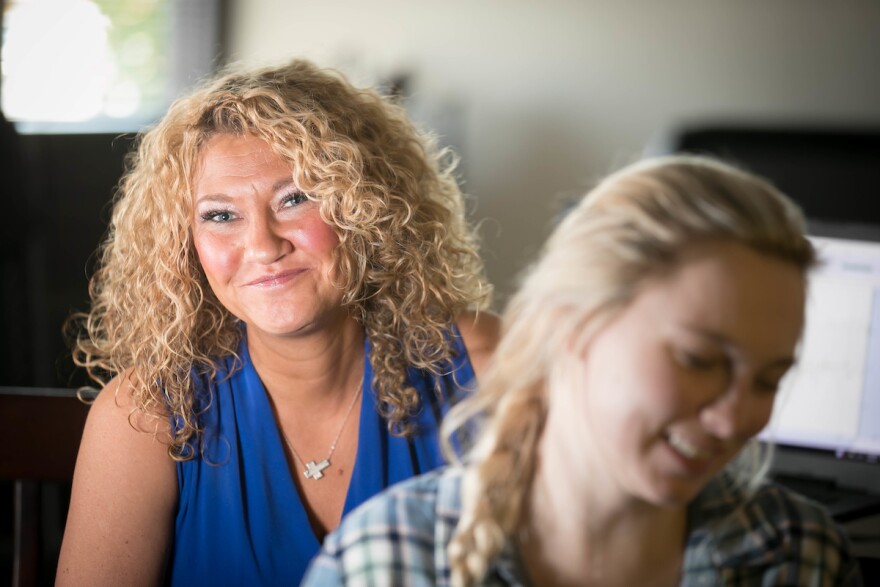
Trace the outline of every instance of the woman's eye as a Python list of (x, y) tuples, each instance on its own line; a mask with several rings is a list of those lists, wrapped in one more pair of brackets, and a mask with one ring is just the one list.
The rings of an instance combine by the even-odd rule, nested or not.
[(724, 365), (724, 359), (713, 355), (705, 355), (684, 350), (680, 350), (675, 353), (679, 363), (686, 368), (703, 371), (708, 371)]
[(308, 201), (308, 197), (302, 192), (296, 191), (298, 192), (293, 192), (283, 197), (281, 204), (282, 207), (294, 207)]
[(234, 215), (229, 210), (212, 210), (203, 213), (201, 216), (202, 220), (211, 222), (224, 223), (228, 222), (234, 219)]
[(760, 391), (771, 394), (775, 394), (778, 389), (780, 382), (779, 380), (756, 380), (756, 386)]
[(789, 372), (789, 368), (782, 370), (778, 370), (775, 372), (756, 377), (755, 382), (755, 387), (760, 391), (774, 395), (782, 384), (785, 377)]

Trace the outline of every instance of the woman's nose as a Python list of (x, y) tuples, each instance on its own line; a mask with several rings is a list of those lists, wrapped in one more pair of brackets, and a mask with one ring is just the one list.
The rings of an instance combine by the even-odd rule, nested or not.
[(733, 383), (728, 390), (712, 402), (703, 407), (700, 413), (700, 418), (703, 428), (718, 438), (725, 441), (745, 441), (757, 435), (768, 422), (772, 411), (773, 399), (772, 394), (763, 394), (753, 389), (750, 382)]
[(275, 221), (267, 217), (258, 217), (253, 219), (249, 227), (246, 254), (248, 259), (257, 263), (268, 264), (275, 262), (293, 249), (292, 243), (284, 237)]

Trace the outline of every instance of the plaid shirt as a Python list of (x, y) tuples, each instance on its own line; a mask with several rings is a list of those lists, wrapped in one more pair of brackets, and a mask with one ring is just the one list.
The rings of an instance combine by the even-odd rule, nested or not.
[[(822, 508), (779, 486), (765, 483), (749, 500), (722, 477), (711, 482), (689, 507), (687, 543), (680, 586), (856, 586), (863, 585), (856, 561), (850, 554), (847, 538)], [(461, 470), (448, 469), (417, 477), (396, 486), (354, 510), (326, 540), (321, 553), (312, 564), (303, 584), (310, 586), (408, 586), (449, 585), (450, 569), (446, 549), (460, 516)], [(483, 585), (529, 586), (529, 581), (510, 542), (492, 564)]]

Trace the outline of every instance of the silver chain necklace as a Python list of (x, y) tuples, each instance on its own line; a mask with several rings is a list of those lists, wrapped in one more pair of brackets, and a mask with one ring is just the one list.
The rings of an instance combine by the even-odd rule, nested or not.
[(361, 394), (363, 384), (363, 380), (361, 380), (341, 426), (331, 446), (327, 457), (323, 460), (316, 463), (314, 460), (307, 463), (301, 458), (282, 429), (281, 430), (282, 435), (286, 443), (290, 449), (295, 459), (306, 469), (302, 473), (306, 479), (310, 479), (319, 480), (324, 476), (323, 471), (331, 465), (330, 460), (334, 453), (339, 439), (346, 425), (353, 408)]

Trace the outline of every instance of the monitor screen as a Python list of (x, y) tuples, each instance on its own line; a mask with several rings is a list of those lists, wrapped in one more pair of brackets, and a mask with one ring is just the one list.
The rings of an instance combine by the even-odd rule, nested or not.
[(838, 459), (874, 464), (880, 475), (880, 243), (840, 238), (812, 237), (821, 263), (810, 275), (804, 332), (800, 345), (797, 364), (782, 381), (771, 422), (761, 437), (782, 446), (822, 451)]

